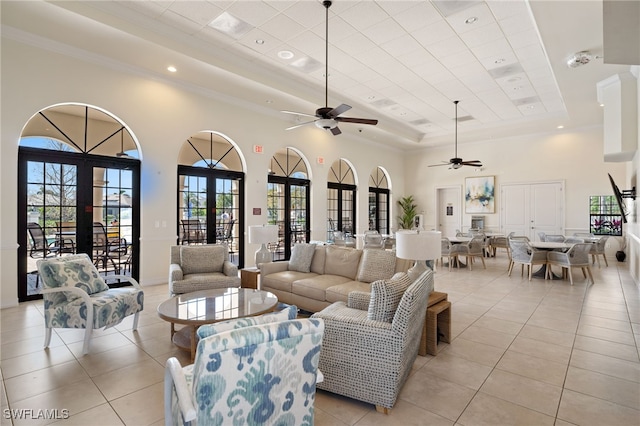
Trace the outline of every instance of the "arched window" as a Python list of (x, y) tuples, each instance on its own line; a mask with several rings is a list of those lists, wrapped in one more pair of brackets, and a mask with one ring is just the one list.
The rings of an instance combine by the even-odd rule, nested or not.
[(389, 182), (386, 172), (380, 167), (376, 167), (372, 172), (369, 178), (369, 203), (368, 201), (369, 210), (368, 214), (369, 220), (369, 230), (376, 230), (382, 234), (389, 234), (391, 230), (390, 227), (390, 210), (389, 205), (390, 195)]
[(178, 164), (178, 220), (177, 227), (179, 244), (192, 244), (223, 243), (228, 244), (232, 261), (240, 266), (244, 265), (243, 235), (244, 223), (244, 164), (237, 146), (227, 137), (214, 131), (202, 131), (186, 140), (179, 154)]
[(96, 107), (78, 104), (60, 104), (41, 110), (27, 122), (22, 132), (19, 149), (18, 177), (18, 238), (20, 242), (18, 272), (18, 292), (20, 302), (39, 297), (40, 286), (36, 263), (39, 258), (82, 253), (88, 253), (102, 274), (126, 274), (138, 278), (140, 219), (139, 212), (140, 164), (136, 141), (128, 127), (113, 115)]
[(328, 231), (327, 240), (332, 241), (334, 231), (341, 231), (347, 234), (353, 234), (356, 230), (356, 185), (355, 176), (352, 168), (346, 160), (340, 159), (333, 163), (328, 173), (327, 208), (327, 227)]
[(268, 223), (279, 225), (279, 240), (274, 249), (274, 260), (290, 259), (291, 247), (296, 243), (309, 241), (310, 235), (310, 183), (307, 165), (299, 152), (292, 148), (283, 148), (275, 153), (271, 160), (268, 181), (267, 205)]

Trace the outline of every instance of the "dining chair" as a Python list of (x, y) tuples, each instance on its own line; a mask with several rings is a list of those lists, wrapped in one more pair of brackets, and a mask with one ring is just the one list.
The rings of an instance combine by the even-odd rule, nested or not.
[[(511, 260), (508, 272), (508, 276), (511, 276), (513, 268), (516, 263), (521, 264), (521, 277), (524, 273), (524, 266), (526, 265), (528, 269), (528, 278), (530, 282), (532, 278), (532, 270), (534, 265), (547, 265), (547, 252), (542, 250), (537, 250), (529, 245), (529, 241), (525, 241), (524, 239), (511, 238), (509, 241)], [(545, 279), (547, 277), (545, 273)]]
[(444, 236), (441, 240), (441, 255), (440, 259), (436, 259), (436, 263), (439, 260), (441, 268), (444, 265), (443, 260), (444, 256), (448, 258), (448, 265), (449, 271), (451, 271), (452, 265), (455, 255), (452, 248), (453, 246), (449, 239)]
[(584, 238), (574, 237), (566, 237), (564, 241), (564, 243), (569, 244), (583, 243), (584, 241), (585, 243)]
[(482, 262), (484, 270), (486, 266), (484, 259), (484, 253), (483, 248), (484, 242), (482, 237), (473, 237), (470, 241), (454, 245), (453, 250), (453, 254), (457, 259), (461, 256), (465, 256), (467, 265), (469, 268), (469, 270), (472, 270), (472, 265), (474, 258), (480, 258)]
[(372, 248), (375, 249), (384, 249), (384, 241), (382, 235), (375, 231), (366, 231), (364, 235), (364, 241), (363, 248), (366, 249)]
[(546, 241), (546, 233), (544, 232), (538, 232), (538, 235), (540, 239), (540, 241)]
[(563, 242), (565, 241), (565, 237), (562, 235), (546, 235), (544, 241), (549, 242)]
[(565, 272), (568, 272), (571, 285), (573, 285), (572, 267), (580, 267), (585, 278), (587, 278), (587, 273), (592, 284), (594, 281), (590, 266), (589, 257), (593, 244), (591, 243), (579, 243), (573, 245), (567, 252), (553, 251), (547, 252), (547, 259), (549, 266), (547, 269), (547, 274), (551, 275), (551, 265), (557, 265), (563, 267), (563, 276), (565, 276)]
[(594, 243), (592, 243), (592, 247), (591, 251), (592, 261), (595, 265), (597, 259), (599, 269), (601, 267), (600, 264), (599, 256), (602, 256), (607, 267), (608, 267), (608, 262), (606, 256), (605, 250), (607, 241), (610, 236), (602, 236)]

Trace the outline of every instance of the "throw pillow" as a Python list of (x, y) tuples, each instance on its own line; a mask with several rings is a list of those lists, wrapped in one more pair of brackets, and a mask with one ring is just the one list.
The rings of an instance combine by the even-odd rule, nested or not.
[(367, 315), (368, 319), (377, 321), (392, 322), (397, 307), (406, 289), (411, 285), (412, 281), (406, 273), (398, 273), (390, 279), (374, 281), (371, 285), (371, 296)]
[(197, 333), (200, 339), (214, 335), (223, 332), (255, 325), (269, 323), (273, 323), (296, 319), (298, 308), (294, 305), (289, 305), (280, 311), (270, 313), (257, 316), (247, 317), (230, 320), (202, 326), (198, 328)]
[(180, 247), (180, 257), (181, 267), (184, 274), (206, 273), (213, 272), (222, 272), (223, 266), (228, 257), (227, 250), (229, 249), (224, 245), (199, 245), (189, 246), (185, 245)]
[(355, 281), (370, 283), (376, 280), (391, 278), (394, 273), (396, 261), (395, 252), (378, 249), (364, 249), (359, 266), (358, 274)]
[(357, 249), (341, 247), (337, 247), (334, 245), (329, 245), (326, 250), (325, 269), (324, 273), (327, 275), (336, 275), (355, 280), (362, 251)]
[(312, 261), (316, 246), (315, 244), (300, 243), (295, 245), (294, 245), (292, 250), (288, 268), (291, 271), (306, 272), (310, 272), (310, 269)]

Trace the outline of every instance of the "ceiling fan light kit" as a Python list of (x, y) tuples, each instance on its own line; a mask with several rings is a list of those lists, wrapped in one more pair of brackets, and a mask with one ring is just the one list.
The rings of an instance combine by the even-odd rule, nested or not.
[(440, 164), (430, 165), (429, 167), (441, 166), (446, 165), (450, 165), (450, 168), (457, 169), (461, 168), (463, 166), (470, 166), (478, 168), (484, 167), (483, 166), (480, 160), (475, 160), (465, 161), (461, 158), (458, 157), (457, 147), (458, 137), (457, 139), (458, 129), (458, 106), (459, 100), (454, 101), (455, 107), (455, 149), (454, 158), (451, 158), (448, 162), (444, 161)]
[(316, 127), (330, 131), (334, 135), (342, 134), (337, 124), (340, 122), (355, 123), (359, 124), (376, 125), (379, 120), (347, 117), (341, 117), (339, 116), (353, 107), (346, 104), (342, 104), (335, 108), (328, 107), (328, 78), (329, 74), (328, 69), (328, 24), (329, 18), (328, 11), (333, 1), (325, 0), (322, 3), (326, 10), (326, 22), (325, 31), (326, 35), (325, 42), (325, 106), (317, 109), (314, 115), (289, 111), (280, 111), (284, 113), (302, 116), (315, 117), (315, 120), (292, 126), (285, 130), (291, 130), (309, 124), (314, 123)]

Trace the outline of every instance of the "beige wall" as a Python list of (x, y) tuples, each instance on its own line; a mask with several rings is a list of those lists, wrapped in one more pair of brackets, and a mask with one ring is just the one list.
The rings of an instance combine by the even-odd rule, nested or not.
[[(0, 159), (2, 163), (0, 187), (0, 268), (0, 308), (17, 304), (16, 271), (17, 260), (16, 211), (16, 187), (18, 142), (23, 127), (32, 115), (44, 108), (58, 103), (73, 102), (84, 103), (105, 109), (123, 121), (131, 130), (139, 142), (142, 161), (141, 186), (141, 285), (148, 285), (166, 282), (168, 272), (169, 246), (176, 241), (176, 176), (179, 151), (187, 138), (203, 130), (215, 130), (225, 135), (237, 144), (246, 162), (246, 226), (266, 222), (266, 184), (270, 158), (281, 147), (292, 146), (302, 153), (308, 161), (312, 180), (312, 239), (326, 239), (326, 183), (330, 165), (339, 158), (345, 158), (353, 164), (360, 186), (357, 199), (358, 231), (363, 231), (367, 225), (367, 185), (369, 173), (379, 165), (389, 171), (395, 198), (403, 195), (404, 181), (403, 156), (401, 152), (345, 135), (335, 137), (311, 126), (291, 131), (284, 131), (290, 124), (286, 115), (263, 114), (254, 106), (248, 108), (207, 97), (171, 85), (164, 81), (147, 79), (115, 69), (111, 69), (64, 55), (43, 50), (2, 38), (1, 132)], [(258, 246), (247, 244), (245, 255), (249, 265)], [(264, 145), (264, 154), (253, 154), (253, 144)], [(262, 208), (262, 216), (251, 216), (253, 206)], [(317, 157), (324, 157), (324, 165), (318, 164)]]

